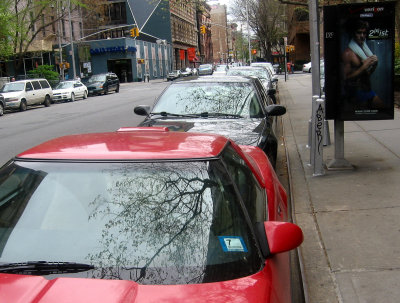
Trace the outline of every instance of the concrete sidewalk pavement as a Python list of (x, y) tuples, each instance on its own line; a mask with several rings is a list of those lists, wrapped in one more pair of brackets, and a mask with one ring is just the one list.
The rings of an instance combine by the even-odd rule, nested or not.
[[(334, 302), (354, 303), (353, 302), (390, 303), (400, 302), (400, 191), (397, 185), (400, 180), (400, 111), (395, 108), (395, 119), (383, 121), (351, 121), (344, 124), (345, 159), (355, 166), (354, 170), (340, 171), (326, 171), (325, 176), (313, 177), (309, 163), (311, 151), (307, 148), (308, 138), (308, 124), (311, 114), (311, 74), (294, 74), (285, 82), (284, 78), (279, 79), (279, 96), (281, 104), (286, 106), (288, 111), (283, 117), (284, 135), (289, 160), (290, 192), (294, 209), (294, 221), (303, 229), (305, 240), (299, 250), (303, 270), (306, 300), (311, 303)], [(332, 145), (324, 147), (324, 164), (328, 163), (334, 156), (333, 121), (329, 121)]]

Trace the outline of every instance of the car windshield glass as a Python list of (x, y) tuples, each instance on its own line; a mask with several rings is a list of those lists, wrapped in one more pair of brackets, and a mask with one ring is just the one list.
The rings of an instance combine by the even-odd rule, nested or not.
[(23, 91), (25, 88), (25, 83), (21, 82), (17, 83), (6, 83), (1, 90), (1, 92), (5, 93), (8, 92), (12, 92)]
[(254, 92), (254, 88), (249, 82), (189, 82), (187, 83), (172, 84), (160, 97), (153, 109), (153, 112), (165, 112), (177, 114), (196, 114), (207, 113), (211, 115), (215, 113), (223, 113), (233, 115), (238, 115), (244, 117), (249, 117), (250, 113), (250, 102), (258, 102), (257, 96)]
[(61, 82), (54, 88), (57, 89), (64, 89), (71, 88), (73, 87), (73, 83), (71, 82)]
[(259, 78), (260, 79), (269, 79), (269, 75), (267, 71), (263, 69), (231, 69), (227, 71), (227, 75), (236, 76), (255, 76)]
[(133, 280), (143, 284), (172, 284), (203, 283), (234, 279), (252, 274), (261, 269), (262, 262), (243, 209), (230, 178), (220, 160), (205, 161), (132, 163), (94, 163), (18, 162), (5, 166), (0, 172), (0, 263), (27, 262), (40, 260), (44, 262), (71, 262), (93, 265), (95, 268), (74, 276), (108, 279), (120, 279)]
[(102, 82), (106, 81), (106, 76), (104, 75), (93, 75), (93, 76), (89, 78), (88, 82)]
[(200, 64), (199, 69), (205, 69), (213, 67), (209, 64), (205, 64), (207, 65), (201, 65)]

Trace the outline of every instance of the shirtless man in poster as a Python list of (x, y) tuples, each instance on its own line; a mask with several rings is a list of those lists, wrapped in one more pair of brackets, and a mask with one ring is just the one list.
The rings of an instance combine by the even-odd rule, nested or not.
[(378, 59), (376, 55), (374, 55), (366, 44), (366, 40), (368, 28), (368, 22), (361, 20), (356, 20), (352, 25), (350, 30), (352, 38), (342, 55), (344, 77), (345, 83), (345, 89), (347, 100), (351, 102), (355, 109), (383, 108), (384, 104), (382, 100), (371, 88), (370, 76), (374, 71), (378, 63)]

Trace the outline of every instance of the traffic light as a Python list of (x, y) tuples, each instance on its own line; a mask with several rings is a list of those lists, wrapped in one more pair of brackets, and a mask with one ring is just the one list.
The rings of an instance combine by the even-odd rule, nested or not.
[(201, 25), (200, 28), (200, 32), (203, 34), (207, 33), (206, 32), (206, 26), (205, 25)]
[(256, 49), (252, 49), (251, 52), (253, 54), (257, 54), (257, 50)]
[(293, 45), (286, 45), (286, 53), (293, 52), (295, 51), (295, 46)]
[(133, 27), (135, 28), (130, 29), (130, 36), (133, 37), (138, 37), (139, 35), (139, 29), (137, 27)]

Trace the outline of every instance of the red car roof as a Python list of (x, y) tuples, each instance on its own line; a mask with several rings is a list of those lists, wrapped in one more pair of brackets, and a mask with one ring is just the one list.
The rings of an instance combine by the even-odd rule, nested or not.
[(226, 137), (211, 134), (207, 134), (176, 132), (170, 132), (165, 128), (139, 128), (123, 128), (116, 132), (86, 134), (65, 136), (50, 140), (19, 154), (16, 158), (31, 159), (55, 159), (78, 160), (123, 160), (170, 159), (210, 158), (218, 156), (228, 141)]

